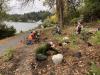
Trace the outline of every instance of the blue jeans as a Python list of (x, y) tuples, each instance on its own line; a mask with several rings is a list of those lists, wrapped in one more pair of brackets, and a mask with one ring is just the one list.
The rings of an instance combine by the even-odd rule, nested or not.
[(28, 40), (27, 43), (27, 45), (32, 45), (32, 43), (33, 45), (32, 40)]

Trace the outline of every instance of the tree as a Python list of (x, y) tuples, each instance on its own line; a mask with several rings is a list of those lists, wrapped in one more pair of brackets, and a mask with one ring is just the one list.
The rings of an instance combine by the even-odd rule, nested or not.
[(11, 1), (9, 0), (0, 0), (0, 21), (2, 21), (6, 16), (6, 10), (8, 10), (7, 2)]
[(56, 8), (57, 12), (58, 20), (59, 25), (62, 26), (64, 25), (64, 1), (62, 0), (56, 0)]
[[(67, 19), (68, 20), (69, 19), (70, 20), (74, 18), (79, 16), (79, 12), (77, 10), (78, 6), (79, 7), (81, 0), (44, 0), (50, 5), (48, 6), (54, 7), (55, 3), (56, 5), (56, 13), (58, 17), (58, 23), (60, 26), (64, 26), (65, 16)], [(67, 22), (68, 22), (68, 21), (67, 21)]]
[(82, 10), (81, 8), (82, 13), (84, 16), (84, 21), (91, 21), (95, 20), (100, 19), (100, 12), (99, 14), (100, 10), (100, 0), (84, 0), (84, 6)]
[[(71, 18), (75, 17), (72, 15), (76, 15), (75, 14), (77, 15), (77, 12), (76, 9), (80, 3), (81, 0), (44, 0), (44, 5), (49, 5), (51, 9), (52, 8), (56, 6), (56, 12), (58, 19), (58, 25), (60, 25), (60, 27), (64, 26), (64, 18), (65, 14), (64, 16), (65, 12), (64, 14), (65, 6), (65, 4), (67, 9), (66, 10), (68, 14), (66, 15), (70, 15), (70, 17), (73, 17)], [(25, 4), (32, 1), (34, 2), (36, 0), (24, 0), (24, 2)], [(67, 16), (68, 19), (69, 17), (69, 16)]]
[(11, 26), (12, 27), (8, 27), (3, 23), (2, 23), (6, 16), (6, 13), (5, 12), (7, 8), (7, 7), (6, 3), (10, 0), (0, 0), (0, 39), (7, 37), (12, 36), (15, 34), (16, 30), (17, 29), (13, 29), (15, 28)]
[(51, 16), (51, 13), (48, 11), (38, 11), (40, 12), (35, 12), (25, 13), (24, 15), (20, 15), (16, 14), (12, 15), (8, 14), (7, 20), (9, 21), (10, 20), (17, 22), (18, 21), (26, 22), (29, 21), (34, 21), (32, 20), (37, 21), (42, 20), (43, 21), (49, 16)]
[[(58, 19), (58, 24), (61, 26), (63, 26), (63, 16), (64, 4), (63, 0), (45, 0), (45, 4), (44, 2), (45, 6), (47, 3), (50, 7), (51, 8), (55, 6), (56, 4), (56, 8)], [(35, 1), (33, 0), (25, 0), (24, 3), (25, 4), (32, 1), (33, 2)]]

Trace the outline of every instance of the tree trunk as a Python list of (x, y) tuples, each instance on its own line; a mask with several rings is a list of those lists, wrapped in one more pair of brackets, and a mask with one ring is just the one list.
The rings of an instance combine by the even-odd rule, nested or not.
[(58, 25), (62, 28), (64, 26), (63, 23), (64, 22), (63, 19), (63, 8), (64, 10), (63, 0), (56, 0), (56, 7), (58, 20)]

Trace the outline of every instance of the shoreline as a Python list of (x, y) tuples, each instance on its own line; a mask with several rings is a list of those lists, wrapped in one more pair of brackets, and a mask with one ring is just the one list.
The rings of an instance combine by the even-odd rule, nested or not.
[(34, 28), (35, 29), (30, 30), (20, 33), (13, 35), (15, 36), (7, 37), (5, 38), (0, 40), (0, 56), (4, 53), (6, 49), (13, 48), (15, 49), (20, 46), (19, 43), (20, 45), (20, 40), (25, 40), (25, 39), (29, 34), (31, 31), (36, 30), (43, 30), (38, 26)]
[(0, 41), (5, 40), (10, 38), (15, 37), (19, 35), (25, 34), (26, 33), (37, 29), (41, 29), (39, 25), (36, 27), (34, 27), (34, 28), (27, 31), (23, 31), (18, 33), (15, 33), (15, 35), (8, 37), (3, 38), (5, 39), (0, 39)]

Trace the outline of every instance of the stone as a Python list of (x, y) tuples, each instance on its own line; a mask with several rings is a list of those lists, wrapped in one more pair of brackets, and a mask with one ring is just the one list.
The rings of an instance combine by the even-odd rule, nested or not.
[(55, 54), (57, 55), (53, 55), (52, 58), (53, 63), (56, 64), (56, 65), (61, 63), (63, 59), (63, 55), (61, 54)]

